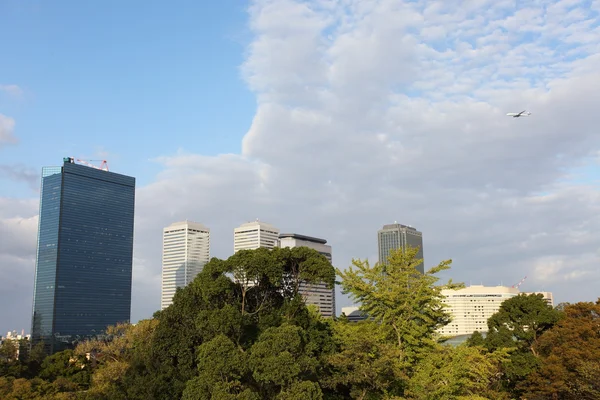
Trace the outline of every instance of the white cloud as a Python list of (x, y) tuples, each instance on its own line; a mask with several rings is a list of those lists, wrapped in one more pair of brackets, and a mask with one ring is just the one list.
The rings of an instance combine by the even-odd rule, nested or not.
[[(556, 301), (594, 300), (599, 295), (600, 277), (598, 273), (600, 224), (600, 192), (597, 187), (572, 181), (573, 170), (585, 166), (594, 168), (600, 148), (600, 113), (600, 71), (598, 13), (588, 2), (562, 2), (542, 7), (533, 2), (469, 1), (459, 8), (442, 1), (353, 0), (329, 1), (255, 0), (248, 15), (254, 36), (241, 71), (258, 100), (258, 107), (240, 153), (211, 157), (185, 153), (159, 158), (163, 170), (152, 184), (137, 189), (133, 318), (148, 317), (159, 305), (161, 228), (179, 219), (198, 220), (211, 228), (211, 254), (227, 258), (233, 251), (233, 227), (257, 217), (282, 229), (326, 238), (333, 247), (334, 264), (344, 269), (353, 257), (364, 258), (376, 254), (376, 231), (384, 224), (396, 220), (424, 231), (425, 262), (428, 266), (450, 257), (455, 261), (450, 274), (455, 280), (493, 285), (516, 283), (527, 274), (522, 291), (553, 290)], [(525, 109), (534, 112), (530, 118), (511, 119), (504, 114)], [(347, 299), (339, 298), (338, 307), (347, 304)]]
[(6, 144), (14, 144), (18, 142), (18, 140), (13, 133), (15, 124), (15, 120), (2, 114), (0, 114), (0, 148)]
[(12, 84), (0, 84), (0, 92), (4, 92), (14, 97), (20, 97), (23, 95), (23, 91), (18, 85)]

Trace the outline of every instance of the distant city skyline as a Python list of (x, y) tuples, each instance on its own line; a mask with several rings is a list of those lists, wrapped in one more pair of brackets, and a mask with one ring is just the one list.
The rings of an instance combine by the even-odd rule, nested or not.
[[(232, 227), (257, 216), (291, 232), (303, 232), (326, 238), (333, 248), (336, 268), (347, 269), (354, 259), (379, 261), (374, 232), (395, 219), (424, 231), (426, 268), (451, 258), (454, 264), (441, 277), (493, 285), (530, 276), (521, 289), (553, 291), (555, 302), (596, 301), (600, 284), (598, 245), (600, 190), (598, 115), (600, 82), (597, 2), (546, 2), (542, 8), (527, 2), (469, 2), (468, 7), (453, 7), (447, 2), (431, 8), (422, 2), (379, 0), (357, 8), (351, 3), (290, 0), (157, 3), (149, 8), (145, 2), (76, 2), (59, 0), (55, 2), (0, 1), (0, 37), (17, 39), (4, 41), (0, 66), (0, 266), (3, 275), (0, 290), (0, 330), (30, 328), (38, 228), (41, 168), (67, 155), (97, 163), (107, 159), (110, 169), (136, 177), (136, 198), (131, 321), (149, 318), (160, 308), (162, 229), (172, 222), (192, 218), (211, 228), (211, 254), (222, 259), (232, 254)], [(509, 118), (506, 112), (531, 110), (530, 118)], [(337, 290), (337, 309), (352, 302)]]

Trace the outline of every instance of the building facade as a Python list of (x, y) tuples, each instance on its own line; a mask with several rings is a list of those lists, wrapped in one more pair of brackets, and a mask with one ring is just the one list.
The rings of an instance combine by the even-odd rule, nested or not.
[(446, 298), (442, 301), (448, 306), (447, 310), (452, 316), (452, 321), (447, 325), (441, 328), (439, 334), (453, 336), (471, 334), (475, 331), (484, 332), (488, 331), (487, 320), (499, 310), (500, 306), (505, 300), (519, 295), (519, 289), (517, 288), (502, 286), (488, 287), (481, 285), (473, 285), (471, 286), (457, 290), (448, 289), (442, 290), (442, 294)]
[(48, 352), (53, 353), (68, 347), (77, 339), (103, 334), (107, 326), (130, 321), (135, 193), (135, 178), (107, 171), (76, 164), (72, 158), (65, 158), (63, 167), (45, 167), (42, 171), (38, 241), (34, 286), (33, 313), (31, 334), (33, 344), (43, 341)]
[(234, 252), (241, 250), (252, 250), (262, 247), (271, 249), (278, 246), (279, 233), (279, 229), (270, 224), (256, 220), (256, 221), (245, 223), (234, 229)]
[(524, 292), (522, 293), (527, 295), (536, 294), (540, 294), (542, 295), (545, 302), (552, 307), (554, 307), (553, 294), (552, 292), (541, 291), (539, 292)]
[[(382, 229), (378, 231), (378, 244), (379, 262), (385, 264), (386, 264), (392, 250), (401, 249), (399, 248), (406, 249), (408, 246), (420, 248), (416, 258), (423, 259), (423, 240), (422, 233), (412, 227), (396, 223), (392, 224), (384, 225)], [(424, 263), (422, 262), (417, 266), (417, 270), (422, 273), (424, 273)]]
[(367, 319), (367, 315), (364, 312), (360, 310), (358, 306), (351, 306), (347, 307), (342, 307), (341, 310), (341, 314), (345, 315), (350, 322), (356, 322), (360, 321), (365, 320)]
[(165, 309), (172, 304), (172, 300), (177, 288), (186, 286), (201, 272), (205, 264), (208, 263), (210, 256), (210, 229), (199, 223), (188, 221), (183, 221), (174, 223), (163, 229), (162, 275), (161, 294), (161, 309)]
[[(302, 282), (299, 288), (299, 292), (303, 297), (307, 305), (316, 305), (319, 309), (320, 313), (325, 317), (334, 317), (336, 308), (335, 299), (335, 286), (329, 289), (325, 283), (311, 284)], [(326, 240), (297, 234), (279, 234), (279, 246), (283, 248), (287, 247), (291, 248), (296, 247), (306, 247), (311, 248), (317, 251), (321, 254), (325, 256), (330, 263), (332, 262), (332, 248), (328, 245)]]

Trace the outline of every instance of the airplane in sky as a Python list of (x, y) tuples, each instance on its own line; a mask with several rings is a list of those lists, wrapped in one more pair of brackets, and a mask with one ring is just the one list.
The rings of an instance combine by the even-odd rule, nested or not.
[(532, 113), (525, 111), (527, 110), (524, 110), (518, 113), (508, 113), (505, 115), (510, 116), (514, 117), (512, 118), (517, 118), (521, 117), (530, 116), (531, 114)]

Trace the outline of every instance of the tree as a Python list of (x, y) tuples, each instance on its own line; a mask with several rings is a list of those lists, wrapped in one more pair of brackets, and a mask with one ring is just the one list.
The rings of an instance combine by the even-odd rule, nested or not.
[[(137, 363), (128, 378), (128, 398), (152, 398), (161, 399), (180, 398), (185, 392), (187, 397), (206, 389), (196, 377), (200, 375), (198, 354), (205, 346), (217, 337), (231, 341), (240, 353), (253, 354), (253, 347), (264, 333), (285, 323), (302, 328), (311, 345), (324, 349), (327, 345), (323, 337), (326, 330), (308, 310), (298, 292), (298, 282), (317, 283), (324, 282), (333, 288), (335, 271), (325, 257), (314, 250), (305, 248), (260, 249), (239, 251), (226, 260), (212, 259), (189, 285), (177, 290), (171, 306), (155, 314), (158, 324), (151, 341), (152, 358)], [(222, 398), (253, 396), (244, 391), (239, 391), (222, 382), (216, 384)], [(240, 382), (253, 393), (261, 386), (256, 377), (250, 379), (245, 376)], [(295, 387), (294, 393), (298, 393), (299, 387)]]
[(38, 376), (43, 379), (52, 382), (56, 381), (59, 378), (66, 378), (76, 386), (89, 387), (90, 375), (89, 369), (85, 368), (86, 364), (86, 359), (82, 356), (77, 356), (73, 350), (66, 350), (54, 354), (45, 358), (42, 364), (40, 372)]
[(542, 294), (520, 294), (503, 302), (498, 310), (488, 321), (488, 331), (485, 341), (486, 347), (490, 350), (508, 348), (512, 349), (509, 360), (503, 363), (504, 385), (514, 396), (520, 396), (522, 392), (519, 383), (523, 381), (534, 371), (539, 367), (539, 360), (537, 356), (536, 346), (541, 335), (552, 327), (561, 317), (561, 312), (551, 307), (543, 298)]
[(8, 363), (13, 362), (17, 360), (17, 354), (18, 348), (16, 342), (8, 339), (3, 341), (0, 345), (0, 362)]
[(584, 399), (600, 399), (600, 298), (596, 303), (584, 302), (566, 305), (564, 309), (564, 317), (554, 327), (543, 334), (535, 344), (536, 350), (541, 359), (541, 366), (539, 370), (533, 373), (520, 385), (522, 390), (527, 394), (528, 399), (558, 398), (567, 400)]
[(323, 376), (320, 381), (322, 385), (330, 391), (346, 398), (359, 399), (379, 398), (385, 394), (396, 395), (402, 395), (407, 378), (404, 368), (405, 364), (401, 360), (402, 352), (390, 338), (393, 334), (390, 327), (380, 325), (372, 321), (362, 321), (354, 323), (346, 320), (337, 320), (333, 325), (333, 334), (337, 347), (337, 351), (328, 355), (327, 360), (329, 368), (329, 374)]
[(435, 399), (468, 398), (472, 396), (480, 396), (485, 399), (504, 399), (508, 398), (507, 394), (501, 392), (501, 386), (499, 382), (501, 363), (507, 360), (509, 354), (505, 349), (490, 353), (486, 353), (482, 347), (461, 345), (455, 348), (446, 345), (444, 346), (436, 346), (417, 366), (414, 374), (409, 381), (406, 393), (410, 399), (418, 400)]
[(504, 301), (501, 305), (498, 312), (493, 315), (488, 321), (488, 332), (486, 340), (490, 347), (501, 347), (497, 344), (502, 343), (509, 347), (510, 341), (516, 341), (517, 347), (531, 351), (533, 355), (537, 356), (535, 348), (538, 339), (543, 332), (551, 328), (561, 318), (561, 313), (550, 306), (543, 298), (543, 294), (521, 294)]
[(478, 331), (474, 331), (472, 335), (466, 340), (466, 345), (470, 347), (480, 346), (484, 346), (485, 342), (485, 340), (482, 334)]
[(392, 327), (397, 346), (401, 351), (400, 360), (411, 363), (419, 358), (419, 354), (435, 345), (434, 337), (437, 329), (447, 324), (450, 320), (450, 314), (444, 310), (443, 296), (440, 292), (444, 289), (457, 289), (465, 286), (461, 284), (455, 284), (450, 280), (447, 284), (436, 286), (438, 279), (435, 274), (450, 268), (451, 260), (446, 260), (422, 274), (415, 269), (423, 260), (417, 258), (418, 248), (409, 247), (405, 250), (400, 249), (392, 251), (387, 264), (378, 263), (371, 267), (368, 261), (353, 260), (352, 264), (356, 269), (351, 268), (345, 271), (337, 270), (338, 275), (342, 278), (341, 284), (344, 293), (349, 293), (355, 301), (361, 303), (361, 309), (377, 322), (384, 326)]

